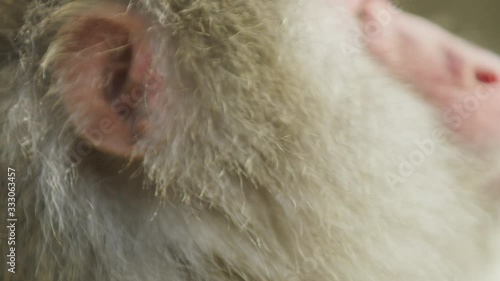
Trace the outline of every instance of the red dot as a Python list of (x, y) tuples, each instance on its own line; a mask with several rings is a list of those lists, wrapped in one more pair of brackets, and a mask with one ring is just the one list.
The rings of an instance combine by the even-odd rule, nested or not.
[(498, 81), (498, 78), (496, 74), (488, 71), (483, 71), (481, 70), (476, 72), (476, 79), (481, 82), (486, 83), (494, 83)]

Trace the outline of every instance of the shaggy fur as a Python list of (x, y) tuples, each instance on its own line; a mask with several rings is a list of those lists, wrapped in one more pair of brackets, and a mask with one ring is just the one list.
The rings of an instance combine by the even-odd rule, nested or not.
[[(144, 0), (129, 5), (155, 19), (151, 24), (158, 32), (159, 70), (170, 75), (162, 113), (149, 115), (153, 133), (139, 140), (146, 152), (143, 161), (125, 161), (93, 151), (76, 164), (68, 155), (79, 141), (70, 122), (71, 115), (61, 102), (62, 86), (53, 67), (65, 42), (56, 37), (60, 27), (77, 19), (79, 11), (97, 9), (102, 1), (35, 1), (25, 13), (25, 23), (18, 36), (19, 48), (8, 53), (19, 55), (19, 63), (9, 63), (0, 71), (1, 171), (9, 166), (17, 169), (18, 226), (17, 243), (17, 274), (2, 272), (5, 280), (76, 281), (99, 280), (134, 281), (268, 280), (363, 281), (493, 281), (489, 274), (495, 256), (490, 246), (492, 231), (491, 202), (484, 194), (489, 179), (485, 164), (446, 140), (408, 177), (394, 184), (387, 175), (396, 174), (401, 161), (417, 149), (415, 142), (429, 138), (435, 129), (444, 130), (434, 112), (412, 95), (412, 91), (389, 76), (365, 55), (346, 56), (343, 47), (357, 28), (354, 19), (327, 1), (207, 0)], [(3, 216), (7, 199), (4, 191), (0, 195)]]

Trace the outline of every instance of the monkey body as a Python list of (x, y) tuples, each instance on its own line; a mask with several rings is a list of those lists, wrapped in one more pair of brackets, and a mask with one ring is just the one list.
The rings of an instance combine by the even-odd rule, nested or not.
[[(358, 27), (354, 18), (331, 1), (220, 1), (143, 1), (125, 6), (120, 2), (70, 1), (36, 2), (25, 13), (26, 22), (20, 32), (19, 61), (9, 61), (0, 73), (2, 103), (0, 110), (2, 130), (0, 167), (16, 169), (17, 239), (17, 273), (2, 272), (4, 280), (142, 280), (146, 281), (235, 280), (471, 281), (494, 281), (497, 266), (495, 200), (488, 192), (496, 172), (491, 163), (457, 144), (454, 136), (439, 120), (438, 113), (380, 65), (361, 46), (354, 55), (344, 51)], [(163, 81), (154, 97), (130, 106), (125, 124), (117, 123), (109, 135), (131, 128), (135, 151), (126, 157), (113, 154), (113, 144), (103, 149), (80, 131), (93, 127), (92, 114), (75, 114), (87, 100), (66, 98), (76, 90), (91, 95), (93, 78), (112, 70), (100, 65), (102, 49), (93, 52), (93, 44), (83, 47), (89, 38), (118, 49), (113, 42), (115, 31), (124, 29), (132, 54), (115, 56), (129, 62), (129, 79), (139, 53), (151, 50), (150, 77)], [(93, 35), (77, 33), (85, 21), (103, 20)], [(133, 41), (135, 30), (143, 27), (155, 34)], [(134, 133), (138, 123), (147, 120), (147, 129), (140, 134)], [(2, 191), (0, 205), (5, 210), (7, 199)], [(92, 103), (96, 116), (101, 108)]]

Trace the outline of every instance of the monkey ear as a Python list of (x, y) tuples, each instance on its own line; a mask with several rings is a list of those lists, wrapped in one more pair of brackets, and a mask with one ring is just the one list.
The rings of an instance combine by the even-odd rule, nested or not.
[(62, 99), (77, 133), (83, 138), (91, 142), (97, 150), (123, 157), (141, 156), (135, 148), (137, 142), (143, 135), (147, 127), (147, 104), (158, 91), (157, 75), (152, 74), (151, 51), (144, 19), (123, 9), (114, 7), (78, 16), (76, 20), (74, 20), (57, 33), (57, 38), (46, 55), (44, 64), (51, 64), (58, 81)]

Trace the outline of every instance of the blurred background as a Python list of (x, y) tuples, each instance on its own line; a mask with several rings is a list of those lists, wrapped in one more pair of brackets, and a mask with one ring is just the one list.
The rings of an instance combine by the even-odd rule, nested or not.
[(425, 17), (437, 23), (446, 29), (495, 52), (500, 54), (500, 0), (392, 0), (405, 10)]

